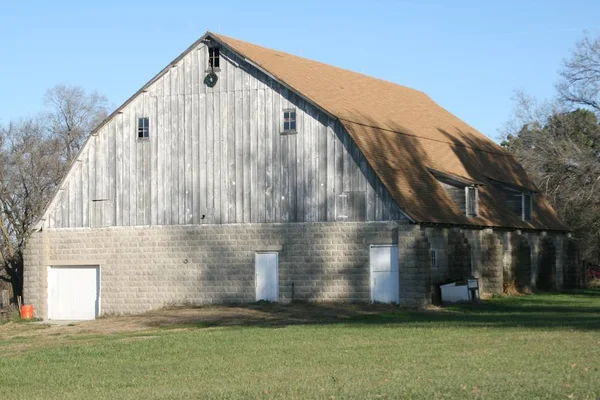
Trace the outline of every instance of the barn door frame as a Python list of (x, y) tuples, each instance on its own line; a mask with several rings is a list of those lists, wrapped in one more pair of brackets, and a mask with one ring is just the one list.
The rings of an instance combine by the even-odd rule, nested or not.
[(96, 269), (96, 276), (95, 319), (101, 315), (102, 297), (102, 267), (100, 263), (79, 262), (65, 261), (60, 261), (56, 262), (53, 262), (46, 266), (46, 287), (44, 299), (46, 316), (45, 314), (46, 319), (56, 318), (56, 316), (52, 315), (51, 308), (52, 304), (50, 296), (51, 296), (51, 289), (53, 273), (52, 272), (54, 268), (59, 269), (75, 269), (79, 268), (92, 269)]
[[(394, 304), (400, 304), (400, 275), (398, 245), (393, 244), (369, 245), (369, 267), (370, 287), (371, 303), (380, 302)], [(382, 271), (374, 270), (373, 250), (377, 248), (386, 248), (390, 249), (390, 262), (389, 271)], [(388, 283), (392, 284), (393, 293), (388, 293), (390, 298), (389, 301), (383, 301), (378, 298), (376, 300), (376, 293), (377, 279), (385, 278), (389, 280)], [(385, 276), (385, 272), (389, 272), (387, 277)]]
[[(255, 300), (258, 301), (263, 300), (277, 302), (279, 301), (279, 252), (275, 251), (257, 251), (255, 254)], [(269, 256), (274, 256), (274, 271), (268, 271), (272, 274), (267, 281), (267, 285), (271, 282), (275, 292), (271, 294), (271, 290), (267, 290), (267, 294), (259, 293), (260, 280), (259, 275), (262, 279), (262, 274), (259, 274), (259, 259)]]

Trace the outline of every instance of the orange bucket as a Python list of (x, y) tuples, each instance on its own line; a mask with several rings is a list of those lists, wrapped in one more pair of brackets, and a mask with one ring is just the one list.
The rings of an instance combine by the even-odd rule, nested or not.
[(24, 319), (33, 319), (33, 306), (31, 305), (24, 305), (22, 306), (21, 307), (21, 318)]

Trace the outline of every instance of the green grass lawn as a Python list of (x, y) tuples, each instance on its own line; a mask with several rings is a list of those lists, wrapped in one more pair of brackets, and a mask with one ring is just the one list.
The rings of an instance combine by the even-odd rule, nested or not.
[[(80, 333), (67, 335), (54, 343), (52, 335), (38, 336), (52, 328), (17, 324), (24, 331), (0, 342), (0, 398), (15, 399), (59, 398), (63, 399), (198, 398), (231, 398), (364, 399), (397, 398), (420, 399), (464, 398), (507, 399), (595, 399), (600, 398), (600, 289), (564, 294), (544, 294), (493, 299), (480, 303), (419, 312), (386, 310), (342, 319), (315, 320), (306, 324), (269, 324), (254, 322), (243, 325), (184, 323), (143, 330), (101, 334)], [(110, 317), (93, 323), (110, 323)], [(314, 305), (324, 309), (333, 305)]]

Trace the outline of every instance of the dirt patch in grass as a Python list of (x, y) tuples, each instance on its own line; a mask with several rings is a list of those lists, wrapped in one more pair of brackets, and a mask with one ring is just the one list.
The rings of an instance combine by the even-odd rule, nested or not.
[[(137, 340), (146, 339), (151, 332), (167, 329), (183, 329), (203, 327), (256, 326), (279, 326), (300, 324), (331, 323), (343, 321), (359, 316), (374, 315), (387, 312), (399, 311), (397, 306), (385, 305), (334, 304), (324, 303), (311, 304), (307, 303), (282, 304), (272, 303), (257, 303), (248, 305), (186, 307), (159, 310), (137, 315), (107, 316), (91, 321), (77, 322), (66, 325), (55, 325), (41, 322), (33, 323), (18, 323), (10, 322), (0, 326), (0, 349), (6, 352), (18, 352), (28, 349), (59, 345), (63, 343), (83, 343), (97, 336), (105, 337), (118, 334), (118, 339)], [(146, 332), (146, 336), (132, 336), (139, 332)]]

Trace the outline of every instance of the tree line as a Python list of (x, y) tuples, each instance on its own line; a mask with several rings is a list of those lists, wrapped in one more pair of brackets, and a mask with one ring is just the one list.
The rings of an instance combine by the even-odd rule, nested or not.
[(33, 117), (23, 118), (0, 125), (0, 287), (7, 284), (11, 285), (14, 296), (22, 295), (23, 275), (23, 250), (32, 226), (40, 217), (88, 135), (108, 115), (107, 98), (95, 92), (89, 93), (79, 87), (58, 85), (46, 91), (44, 98), (46, 109)]
[(579, 41), (570, 55), (564, 62), (559, 72), (555, 98), (543, 101), (522, 93), (517, 93), (515, 113), (504, 129), (502, 145), (520, 161), (541, 192), (546, 196), (564, 222), (568, 224), (580, 244), (581, 256), (585, 261), (600, 264), (600, 44), (600, 37), (595, 39), (586, 36), (583, 40)]

